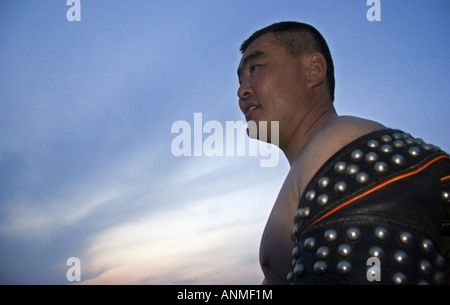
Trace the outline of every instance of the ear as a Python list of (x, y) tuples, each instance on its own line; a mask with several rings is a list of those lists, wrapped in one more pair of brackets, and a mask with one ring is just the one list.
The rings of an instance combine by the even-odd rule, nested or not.
[(326, 80), (327, 66), (326, 61), (324, 57), (321, 53), (317, 52), (313, 52), (305, 56), (306, 72), (307, 79), (308, 83), (308, 87), (315, 87), (321, 84)]

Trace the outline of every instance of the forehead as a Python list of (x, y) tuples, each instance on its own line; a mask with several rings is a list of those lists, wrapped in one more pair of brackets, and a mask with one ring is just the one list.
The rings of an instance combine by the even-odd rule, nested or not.
[(279, 45), (278, 41), (276, 37), (273, 33), (266, 33), (259, 37), (254, 40), (248, 47), (243, 54), (242, 58), (243, 58), (247, 55), (254, 52), (255, 50), (268, 49)]
[(238, 71), (239, 76), (241, 71), (251, 58), (255, 57), (255, 55), (262, 55), (266, 56), (274, 49), (278, 47), (277, 40), (274, 34), (268, 33), (259, 37), (252, 42), (245, 51), (242, 56), (239, 64)]

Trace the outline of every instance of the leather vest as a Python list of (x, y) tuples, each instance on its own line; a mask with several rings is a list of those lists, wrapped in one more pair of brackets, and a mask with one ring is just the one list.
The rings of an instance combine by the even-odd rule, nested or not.
[(290, 284), (444, 284), (448, 281), (450, 236), (450, 157), (438, 148), (399, 130), (383, 129), (366, 135), (345, 146), (326, 162), (311, 180), (300, 200), (294, 228), (295, 244), (293, 251), (292, 270), (286, 278)]

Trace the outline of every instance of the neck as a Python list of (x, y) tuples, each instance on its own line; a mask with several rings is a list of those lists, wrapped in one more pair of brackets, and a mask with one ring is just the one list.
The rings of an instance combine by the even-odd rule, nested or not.
[(301, 153), (311, 138), (326, 125), (331, 121), (337, 118), (338, 116), (333, 106), (329, 104), (319, 104), (320, 106), (312, 107), (299, 122), (288, 140), (284, 145), (279, 145), (288, 160), (291, 167), (294, 161)]

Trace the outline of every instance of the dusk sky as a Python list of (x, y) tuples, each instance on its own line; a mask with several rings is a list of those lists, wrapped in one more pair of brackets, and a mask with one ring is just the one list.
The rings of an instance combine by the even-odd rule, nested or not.
[[(336, 83), (335, 105), (339, 114), (357, 116), (377, 121), (389, 127), (400, 129), (450, 152), (449, 115), (450, 0), (381, 0), (381, 21), (368, 21), (367, 12), (372, 6), (365, 0), (334, 1), (330, 0), (174, 0), (170, 1), (120, 0), (80, 0), (80, 20), (69, 21), (67, 0), (0, 0), (0, 284), (260, 284), (263, 278), (258, 259), (259, 243), (266, 221), (289, 168), (289, 164), (281, 151), (271, 149), (272, 157), (279, 156), (274, 166), (264, 167), (261, 162), (267, 158), (261, 151), (256, 155), (233, 153), (214, 157), (200, 146), (201, 156), (194, 156), (195, 144), (204, 144), (212, 133), (202, 133), (201, 141), (194, 139), (195, 118), (202, 118), (201, 126), (221, 126), (225, 142), (227, 122), (243, 122), (244, 118), (238, 106), (236, 70), (240, 59), (239, 45), (256, 30), (278, 21), (301, 21), (315, 26), (327, 40), (334, 60)], [(191, 156), (175, 156), (172, 143), (180, 134), (172, 130), (174, 125), (192, 127)], [(68, 281), (66, 260), (77, 257), (81, 264), (81, 281)], [(256, 143), (245, 138), (247, 148)]]

